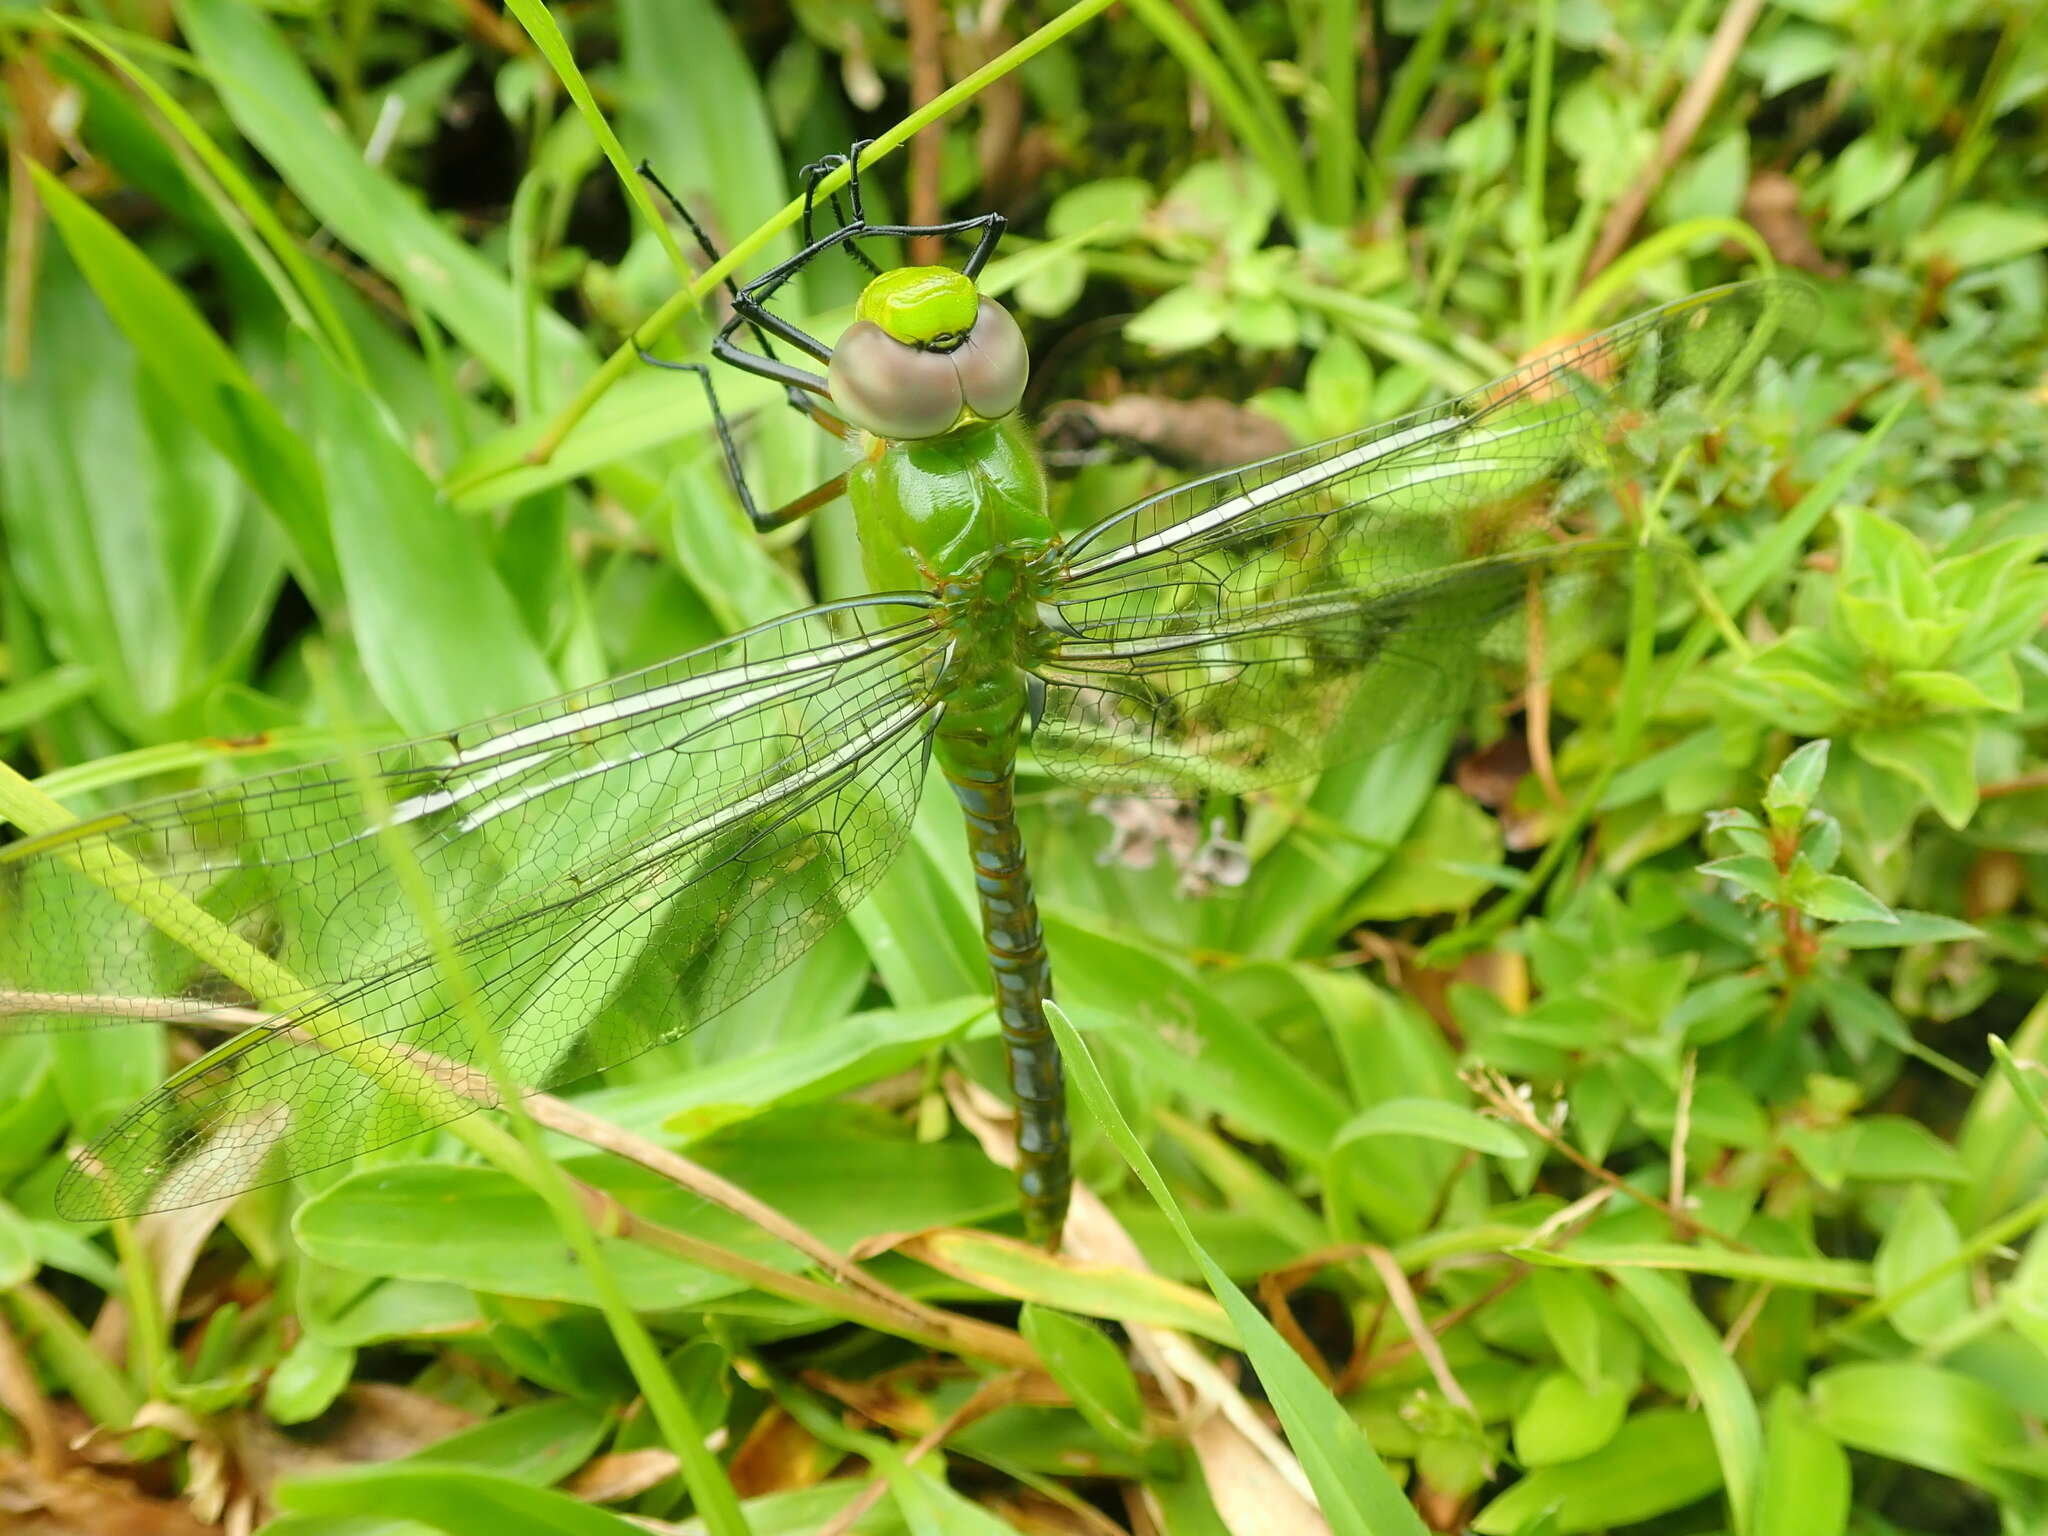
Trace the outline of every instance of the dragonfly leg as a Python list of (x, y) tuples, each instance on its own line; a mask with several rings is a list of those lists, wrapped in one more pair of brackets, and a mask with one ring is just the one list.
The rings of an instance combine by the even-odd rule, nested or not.
[[(722, 256), (704, 228), (672, 190), (665, 184), (647, 161), (642, 160), (637, 168), (638, 173), (651, 184), (688, 228), (707, 261), (715, 265)], [(792, 384), (785, 387), (787, 404), (825, 425), (828, 413), (822, 413), (806, 390)], [(772, 361), (777, 361), (772, 344), (762, 327), (755, 325), (752, 329), (763, 354)], [(734, 301), (740, 298), (739, 286), (728, 275), (723, 284)], [(845, 436), (846, 426), (835, 417), (829, 417), (829, 429), (841, 436)], [(653, 361), (644, 349), (639, 349), (643, 360)], [(718, 410), (714, 399), (713, 410)]]
[[(643, 347), (635, 347), (642, 361), (656, 367), (694, 374), (702, 385), (730, 479), (748, 519), (758, 531), (768, 531), (794, 521), (817, 505), (823, 488), (764, 513), (760, 508), (747, 481), (728, 419), (721, 407), (708, 365), (661, 360)], [(706, 259), (715, 265), (721, 255), (705, 229), (644, 159), (637, 169), (688, 228)], [(850, 430), (838, 417), (818, 404), (809, 392), (793, 384), (784, 385), (787, 403), (842, 439)], [(751, 326), (757, 341), (768, 360), (776, 361), (772, 342), (760, 325)], [(724, 285), (736, 302), (741, 291), (729, 276)]]
[[(831, 156), (805, 169), (804, 245), (797, 254), (737, 290), (733, 315), (713, 341), (712, 353), (730, 365), (821, 394), (828, 393), (824, 377), (741, 349), (732, 338), (743, 325), (769, 332), (823, 364), (830, 365), (832, 348), (764, 307), (777, 290), (798, 272), (835, 246), (851, 247), (856, 258), (872, 272), (873, 264), (853, 243), (860, 239), (975, 234), (977, 241), (962, 270), (972, 278), (986, 266), (1008, 224), (1005, 216), (994, 211), (970, 218), (925, 225), (893, 224), (874, 225), (867, 222), (858, 179), (858, 158), (870, 141), (859, 141), (848, 156)], [(853, 216), (826, 233), (811, 238), (817, 183), (841, 163), (849, 168), (848, 192)], [(836, 216), (844, 217), (835, 196), (830, 202)]]

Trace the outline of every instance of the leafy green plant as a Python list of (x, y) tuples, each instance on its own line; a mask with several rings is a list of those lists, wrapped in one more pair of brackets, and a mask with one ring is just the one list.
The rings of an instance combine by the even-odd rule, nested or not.
[[(173, 912), (131, 977), (138, 998), (177, 990), (196, 942), (249, 963), (243, 996), (191, 1026), (0, 1035), (0, 1464), (10, 1500), (117, 1518), (249, 1517), (304, 1536), (395, 1518), (443, 1531), (700, 1529), (676, 1450), (694, 1419), (753, 1531), (1310, 1528), (1312, 1494), (1331, 1529), (1847, 1536), (2032, 1531), (2048, 1509), (2048, 1110), (2045, 581), (2048, 208), (2036, 183), (2048, 54), (2026, 7), (1479, 7), (1323, 3), (725, 8), (703, 1), (411, 11), (181, 0), (166, 14), (117, 6), (0, 12), (11, 179), (0, 436), (0, 747), (21, 832), (588, 684), (865, 581), (845, 521), (758, 541), (740, 523), (697, 390), (636, 356), (699, 357), (722, 279), (794, 250), (796, 169), (874, 134), (876, 206), (1007, 211), (1016, 236), (989, 275), (1028, 322), (1044, 398), (1208, 400), (1307, 442), (1465, 387), (1624, 310), (1776, 261), (1819, 280), (1812, 348), (1678, 456), (1708, 421), (1622, 422), (1596, 515), (1684, 540), (1701, 559), (1560, 646), (1552, 678), (1311, 783), (1187, 811), (1204, 844), (1243, 848), (1244, 884), (1216, 883), (1037, 777), (1023, 807), (1088, 1111), (1076, 1133), (1094, 1248), (1056, 1259), (1013, 1242), (989, 1089), (1001, 1085), (955, 819), (934, 805), (883, 888), (793, 971), (705, 1029), (531, 1110), (563, 1182), (487, 1130), (497, 1167), (445, 1132), (235, 1204), (96, 1232), (54, 1218), (64, 1158), (264, 994), (267, 939)], [(842, 466), (768, 387), (720, 383), (756, 484), (790, 496)], [(1184, 474), (1109, 442), (1062, 455), (1059, 515), (1072, 527)], [(709, 271), (624, 174), (646, 155), (727, 252)], [(861, 274), (807, 270), (790, 311), (829, 336)]]

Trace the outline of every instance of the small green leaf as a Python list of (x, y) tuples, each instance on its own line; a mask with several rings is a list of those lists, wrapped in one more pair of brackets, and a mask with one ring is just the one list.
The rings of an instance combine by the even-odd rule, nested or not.
[(1954, 268), (1966, 269), (1999, 264), (2048, 246), (2048, 213), (1993, 203), (1967, 203), (1954, 206), (1909, 242), (1908, 253), (1916, 260), (1924, 262), (1939, 260)]
[(1072, 1400), (1077, 1411), (1113, 1445), (1135, 1454), (1146, 1444), (1141, 1395), (1131, 1367), (1118, 1347), (1096, 1326), (1060, 1311), (1027, 1301), (1022, 1308), (1019, 1329)]
[(1859, 884), (1844, 876), (1822, 875), (1805, 884), (1797, 893), (1796, 906), (1807, 915), (1829, 922), (1897, 922), (1890, 908)]
[(1912, 166), (1913, 152), (1906, 143), (1875, 130), (1852, 141), (1836, 156), (1828, 179), (1830, 187), (1828, 227), (1833, 231), (1875, 204), (1902, 184)]
[(1780, 902), (1783, 898), (1783, 878), (1775, 865), (1767, 857), (1739, 853), (1696, 866), (1699, 873), (1730, 882), (1754, 896), (1769, 902)]
[(1519, 1136), (1506, 1125), (1470, 1109), (1440, 1100), (1410, 1097), (1385, 1101), (1361, 1112), (1343, 1124), (1331, 1148), (1333, 1156), (1349, 1143), (1374, 1136), (1412, 1136), (1461, 1146), (1496, 1157), (1520, 1160), (1530, 1151)]
[(1627, 1394), (1620, 1382), (1606, 1381), (1590, 1387), (1569, 1371), (1560, 1371), (1544, 1376), (1513, 1422), (1513, 1440), (1516, 1457), (1528, 1468), (1578, 1460), (1597, 1451), (1610, 1442), (1626, 1418)]
[(329, 1344), (310, 1333), (302, 1335), (279, 1363), (265, 1386), (264, 1409), (276, 1423), (291, 1425), (309, 1422), (327, 1410), (350, 1380), (356, 1358), (356, 1350)]
[(1184, 351), (1204, 346), (1220, 337), (1230, 316), (1230, 305), (1225, 296), (1209, 288), (1190, 283), (1163, 294), (1125, 324), (1125, 334), (1129, 340), (1160, 352)]
[[(1888, 1299), (1905, 1287), (1916, 1284), (1923, 1273), (1956, 1256), (1961, 1245), (1954, 1221), (1923, 1185), (1915, 1184), (1900, 1206), (1876, 1254), (1873, 1267), (1880, 1298)], [(1914, 1343), (1927, 1344), (1972, 1311), (1967, 1271), (1958, 1267), (1933, 1284), (1916, 1288), (1889, 1310), (1890, 1321), (1902, 1336)]]
[(1768, 784), (1763, 803), (1776, 822), (1778, 813), (1791, 813), (1791, 824), (1796, 825), (1819, 791), (1826, 769), (1830, 743), (1825, 738), (1804, 744), (1785, 759)]

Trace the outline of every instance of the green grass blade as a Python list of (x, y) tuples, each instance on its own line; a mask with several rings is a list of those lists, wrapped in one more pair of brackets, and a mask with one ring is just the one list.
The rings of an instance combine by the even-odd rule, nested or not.
[(359, 380), (367, 380), (364, 364), (349, 331), (330, 301), (325, 283), (263, 196), (178, 99), (115, 45), (108, 29), (89, 26), (62, 16), (52, 18), (118, 69), (131, 85), (149, 100), (212, 180), (211, 187), (200, 181), (201, 190), (219, 203), (222, 223), (240, 240), (288, 313), (330, 349), (338, 363)]
[(1245, 1350), (1271, 1399), (1336, 1536), (1426, 1536), (1423, 1525), (1350, 1415), (1195, 1238), (1164, 1180), (1117, 1107), (1083, 1037), (1056, 1004), (1047, 1003), (1047, 1015), (1065, 1058), (1069, 1079), (1100, 1125), (1157, 1203), (1244, 1341)]
[(652, 230), (682, 282), (691, 283), (694, 274), (665, 219), (652, 200), (647, 182), (634, 170), (634, 165), (596, 100), (550, 10), (539, 0), (507, 0), (507, 5), (530, 36), (575, 103), (612, 166), (629, 201)]
[[(313, 213), (377, 269), (394, 277), (504, 384), (515, 383), (517, 299), (505, 274), (420, 205), (409, 191), (364, 159), (357, 146), (333, 129), (330, 111), (305, 66), (265, 12), (234, 0), (182, 0), (177, 9), (182, 28), (236, 124)], [(549, 400), (590, 367), (591, 353), (575, 328), (551, 309), (542, 312), (539, 339), (543, 396)]]
[(1637, 1268), (1617, 1268), (1611, 1272), (1618, 1287), (1641, 1309), (1691, 1379), (1714, 1438), (1737, 1536), (1751, 1531), (1762, 1456), (1762, 1426), (1753, 1397), (1721, 1339), (1680, 1286), (1663, 1275)]

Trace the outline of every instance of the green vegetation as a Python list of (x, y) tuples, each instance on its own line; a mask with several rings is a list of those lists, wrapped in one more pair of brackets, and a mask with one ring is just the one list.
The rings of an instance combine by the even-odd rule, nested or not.
[[(866, 583), (844, 503), (764, 537), (741, 516), (699, 386), (637, 358), (702, 359), (723, 289), (794, 252), (799, 168), (871, 136), (870, 211), (919, 221), (1002, 210), (1012, 231), (984, 278), (1024, 322), (1059, 526), (1072, 530), (1180, 477), (1401, 414), (1649, 304), (1774, 268), (1801, 271), (1819, 296), (1809, 348), (1696, 417), (1620, 420), (1603, 508), (1694, 552), (1679, 580), (1614, 586), (1605, 622), (1541, 636), (1548, 665), (1364, 761), (1240, 800), (1091, 802), (1025, 762), (1021, 810), (1056, 967), (1083, 1199), (1058, 1257), (1019, 1242), (1003, 1085), (959, 816), (935, 779), (904, 857), (804, 960), (699, 1029), (513, 1116), (479, 1115), (231, 1203), (83, 1226), (55, 1213), (69, 1153), (297, 983), (276, 936), (132, 880), (155, 933), (101, 1013), (146, 1014), (205, 963), (237, 986), (208, 1019), (115, 1028), (49, 998), (0, 994), (0, 1515), (89, 1532), (270, 1520), (276, 1532), (1304, 1532), (1359, 1533), (2018, 1536), (2048, 1523), (2048, 1005), (2048, 192), (2048, 35), (2026, 4), (1486, 4), (1180, 0), (993, 5), (440, 0), (428, 6), (115, 3), (0, 10), (10, 168), (0, 416), (0, 816), (31, 837), (154, 795), (429, 733), (606, 679)], [(757, 378), (718, 376), (763, 507), (843, 470), (845, 453)], [(829, 338), (848, 321), (865, 273), (833, 258), (784, 289), (784, 312)], [(400, 838), (382, 846), (462, 1020), (473, 985)], [(645, 157), (727, 253), (709, 271), (632, 166)], [(20, 975), (26, 924), (0, 905), (0, 978)], [(388, 1069), (338, 1033), (331, 1083)], [(457, 1089), (424, 1075), (397, 1093), (423, 1111)], [(474, 1092), (510, 1083), (485, 1033)], [(962, 256), (874, 244), (883, 265)]]

